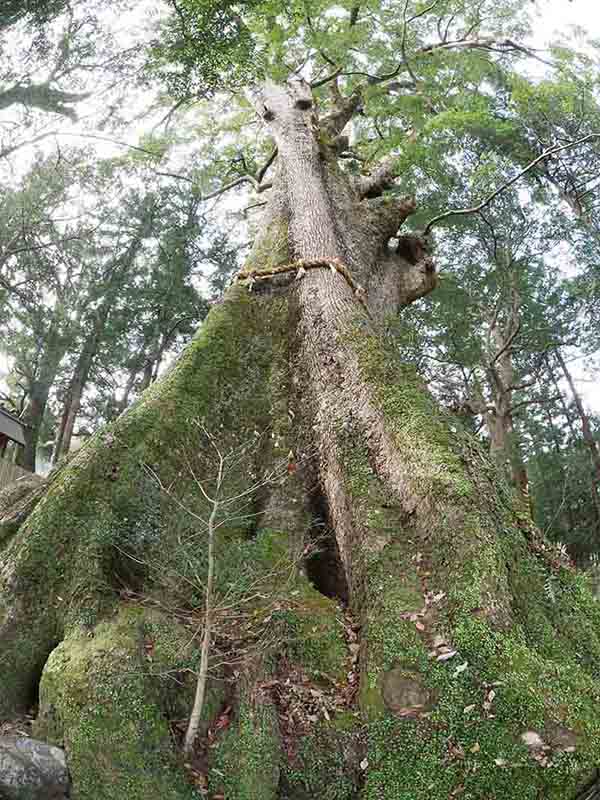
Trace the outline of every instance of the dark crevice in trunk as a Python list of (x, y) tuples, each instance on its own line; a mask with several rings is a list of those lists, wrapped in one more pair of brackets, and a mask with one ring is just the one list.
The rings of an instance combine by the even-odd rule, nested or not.
[(245, 538), (251, 540), (255, 539), (262, 524), (264, 513), (268, 500), (268, 494), (265, 490), (259, 489), (256, 494), (249, 508), (249, 522), (245, 534)]
[(312, 546), (304, 564), (307, 576), (315, 589), (325, 596), (334, 599), (338, 599), (347, 605), (349, 593), (347, 582), (334, 532), (329, 526), (329, 512), (326, 499), (323, 493), (316, 489), (309, 496), (309, 505), (311, 516), (311, 525), (308, 535), (309, 542)]
[(139, 594), (143, 593), (149, 577), (149, 566), (131, 549), (126, 550), (114, 547), (108, 556), (104, 571), (108, 578), (109, 584), (116, 594), (130, 593)]

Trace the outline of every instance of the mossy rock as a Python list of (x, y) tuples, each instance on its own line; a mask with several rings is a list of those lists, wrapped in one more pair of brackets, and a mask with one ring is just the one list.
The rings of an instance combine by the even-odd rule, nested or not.
[[(135, 606), (121, 608), (113, 619), (100, 623), (91, 631), (74, 632), (53, 651), (44, 669), (40, 685), (40, 711), (35, 727), (36, 735), (65, 748), (72, 781), (72, 797), (76, 800), (112, 800), (116, 797), (144, 800), (161, 797), (167, 800), (189, 800), (198, 796), (185, 779), (169, 727), (168, 713), (173, 675), (163, 671), (185, 666), (182, 656), (189, 635), (170, 620)], [(187, 689), (180, 687), (180, 691), (191, 708), (194, 687), (188, 681)], [(179, 665), (174, 659), (179, 653)], [(183, 671), (177, 676), (181, 682)]]

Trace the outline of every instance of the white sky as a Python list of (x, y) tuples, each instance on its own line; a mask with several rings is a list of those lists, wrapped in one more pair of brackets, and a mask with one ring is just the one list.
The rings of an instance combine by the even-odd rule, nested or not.
[(536, 22), (537, 31), (536, 42), (543, 46), (552, 38), (556, 38), (556, 34), (563, 34), (568, 30), (569, 26), (576, 25), (585, 29), (590, 37), (600, 37), (600, 6), (597, 0), (546, 0), (533, 15)]

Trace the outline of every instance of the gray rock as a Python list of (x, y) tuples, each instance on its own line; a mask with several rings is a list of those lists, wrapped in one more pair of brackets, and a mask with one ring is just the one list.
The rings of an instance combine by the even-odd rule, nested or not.
[(61, 749), (33, 739), (15, 736), (0, 736), (0, 799), (5, 800), (66, 800), (69, 795), (69, 779), (64, 752)]

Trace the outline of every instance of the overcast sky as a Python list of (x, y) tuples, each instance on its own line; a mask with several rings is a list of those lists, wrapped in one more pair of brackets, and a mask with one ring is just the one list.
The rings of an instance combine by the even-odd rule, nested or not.
[(585, 28), (591, 37), (600, 37), (600, 5), (597, 0), (547, 0), (539, 5), (539, 10), (534, 15), (537, 31), (536, 39), (542, 45), (547, 44), (548, 40), (555, 37), (556, 33), (564, 33), (570, 26), (575, 25)]

